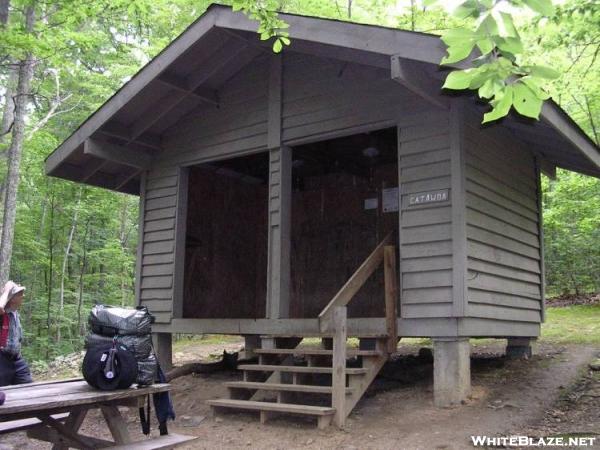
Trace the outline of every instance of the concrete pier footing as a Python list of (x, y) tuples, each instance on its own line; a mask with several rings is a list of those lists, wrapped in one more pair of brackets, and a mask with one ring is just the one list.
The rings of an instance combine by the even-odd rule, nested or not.
[(468, 338), (437, 338), (433, 340), (434, 358), (434, 404), (439, 407), (447, 407), (457, 405), (467, 399), (471, 392), (470, 355), (470, 344)]

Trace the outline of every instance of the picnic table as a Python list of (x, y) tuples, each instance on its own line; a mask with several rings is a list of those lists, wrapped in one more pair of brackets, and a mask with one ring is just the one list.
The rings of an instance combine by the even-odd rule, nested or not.
[[(27, 431), (27, 437), (53, 443), (53, 449), (66, 449), (70, 448), (87, 449), (103, 448), (147, 450), (172, 448), (195, 439), (195, 437), (176, 434), (170, 434), (134, 442), (128, 430), (126, 421), (120, 413), (118, 406), (138, 407), (143, 405), (148, 395), (171, 390), (170, 384), (161, 384), (110, 391), (97, 390), (80, 379), (71, 379), (11, 386), (1, 388), (6, 394), (6, 401), (0, 408), (0, 435), (20, 431)], [(91, 409), (100, 409), (113, 441), (79, 434), (79, 430), (87, 413)]]

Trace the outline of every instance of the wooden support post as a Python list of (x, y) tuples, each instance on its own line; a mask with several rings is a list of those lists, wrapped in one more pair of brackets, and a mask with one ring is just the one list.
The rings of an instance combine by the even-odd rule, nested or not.
[(172, 335), (169, 333), (153, 333), (153, 343), (157, 358), (161, 367), (165, 372), (170, 370), (172, 367)]
[(291, 176), (292, 150), (286, 147), (270, 150), (269, 210), (268, 267), (267, 305), (267, 317), (271, 319), (289, 318), (290, 259), (291, 217)]
[(333, 312), (333, 325), (334, 329), (333, 346), (332, 377), (332, 406), (335, 410), (334, 421), (335, 425), (341, 428), (345, 426), (346, 412), (346, 360), (347, 332), (347, 308), (345, 307), (334, 307)]
[(385, 293), (386, 330), (388, 335), (387, 346), (387, 353), (393, 353), (396, 351), (398, 338), (397, 331), (397, 303), (398, 297), (397, 282), (396, 259), (396, 252), (394, 246), (386, 246), (384, 250), (384, 271)]
[(292, 158), (292, 149), (281, 145), (282, 109), (282, 55), (272, 55), (269, 64), (268, 130), (267, 143), (269, 150), (269, 186), (268, 249), (267, 307), (266, 316), (271, 319), (289, 318), (290, 257), (291, 223)]

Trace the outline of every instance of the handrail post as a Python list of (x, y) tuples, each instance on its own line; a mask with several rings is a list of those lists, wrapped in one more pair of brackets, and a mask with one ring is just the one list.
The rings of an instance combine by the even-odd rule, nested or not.
[(335, 408), (334, 420), (334, 424), (341, 428), (345, 426), (346, 412), (346, 363), (347, 357), (346, 353), (347, 337), (347, 308), (344, 306), (337, 306), (333, 308), (333, 331), (334, 329), (333, 342), (332, 373), (332, 407)]
[(385, 246), (384, 251), (384, 274), (385, 296), (386, 329), (388, 337), (387, 342), (387, 349), (388, 353), (393, 353), (396, 351), (398, 339), (397, 334), (397, 305), (398, 291), (396, 264), (396, 251), (395, 246)]

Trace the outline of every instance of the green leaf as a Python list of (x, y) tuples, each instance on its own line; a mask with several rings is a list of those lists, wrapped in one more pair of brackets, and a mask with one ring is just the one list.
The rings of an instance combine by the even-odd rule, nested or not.
[(283, 43), (282, 45), (281, 39), (276, 39), (273, 44), (273, 50), (275, 53), (279, 53), (281, 52), (283, 48)]
[(506, 52), (513, 55), (521, 53), (524, 51), (522, 42), (520, 38), (510, 37), (505, 38), (499, 38), (495, 39), (496, 45), (502, 52)]
[(533, 76), (545, 79), (556, 79), (560, 77), (560, 73), (552, 68), (545, 66), (536, 65), (532, 66), (527, 66), (523, 68), (526, 70)]
[(478, 1), (474, 0), (467, 0), (455, 8), (452, 13), (453, 16), (459, 19), (465, 19), (471, 17), (478, 17), (480, 13)]
[(465, 70), (456, 70), (448, 74), (448, 75), (443, 86), (443, 88), (447, 89), (460, 90), (468, 88), (471, 81), (475, 73), (472, 69)]
[[(508, 115), (511, 106), (513, 101), (513, 91), (512, 86), (506, 86), (503, 95), (498, 99), (492, 102), (490, 102), (493, 107), (492, 111), (484, 114), (484, 118), (482, 123), (486, 123), (497, 120)], [(495, 97), (498, 98), (498, 95)]]
[(487, 13), (482, 20), (479, 25), (476, 31), (477, 34), (483, 36), (485, 35), (490, 36), (499, 35), (500, 33), (497, 22), (494, 18), (491, 13)]
[(498, 82), (500, 81), (490, 78), (485, 81), (485, 83), (479, 88), (478, 93), (481, 98), (489, 99), (497, 95), (504, 87), (503, 83)]
[(522, 115), (531, 118), (538, 119), (542, 108), (543, 100), (538, 97), (535, 92), (522, 82), (518, 82), (513, 85), (514, 95), (513, 104), (517, 112)]
[(482, 55), (486, 55), (490, 53), (494, 48), (495, 46), (493, 41), (487, 38), (485, 39), (478, 40), (476, 44), (479, 50), (481, 51)]
[(441, 37), (442, 41), (449, 47), (447, 49), (448, 55), (443, 58), (440, 64), (452, 64), (467, 58), (471, 53), (477, 41), (480, 40), (480, 36), (470, 30), (462, 28), (457, 28), (446, 31)]
[(522, 0), (529, 8), (538, 13), (544, 16), (550, 16), (554, 15), (555, 9), (552, 0)]

